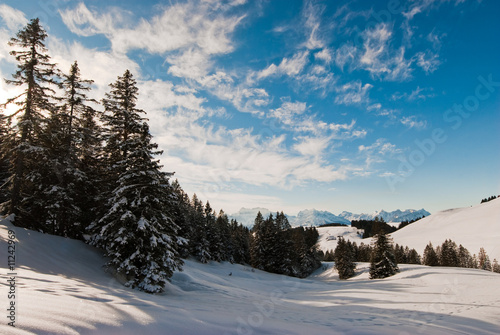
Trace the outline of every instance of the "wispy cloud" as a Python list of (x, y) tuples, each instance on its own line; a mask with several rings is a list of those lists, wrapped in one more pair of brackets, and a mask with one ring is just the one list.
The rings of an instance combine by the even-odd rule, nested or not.
[(358, 81), (351, 82), (343, 85), (337, 88), (337, 95), (335, 99), (335, 103), (339, 104), (348, 105), (367, 103), (371, 102), (368, 96), (369, 90), (374, 86), (367, 83), (363, 85), (362, 82), (358, 80)]
[(16, 32), (25, 25), (28, 21), (25, 15), (22, 11), (15, 9), (5, 4), (0, 4), (0, 17), (7, 27), (10, 32)]
[(427, 126), (427, 122), (424, 120), (417, 120), (419, 119), (415, 116), (407, 116), (409, 117), (404, 117), (401, 119), (401, 123), (407, 127), (410, 128), (414, 128), (419, 130), (421, 129), (425, 129)]
[(308, 61), (309, 51), (300, 51), (290, 58), (283, 58), (279, 65), (271, 64), (266, 68), (258, 72), (255, 77), (259, 80), (270, 76), (277, 75), (286, 75), (292, 77), (297, 75), (303, 70), (306, 65)]

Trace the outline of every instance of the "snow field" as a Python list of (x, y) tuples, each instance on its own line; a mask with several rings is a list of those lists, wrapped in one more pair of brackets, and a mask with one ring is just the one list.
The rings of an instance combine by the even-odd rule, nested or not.
[[(332, 263), (327, 263), (308, 278), (300, 279), (266, 273), (246, 266), (226, 263), (201, 264), (187, 259), (183, 272), (175, 273), (164, 294), (152, 295), (123, 287), (112, 275), (105, 272), (101, 266), (105, 262), (99, 251), (80, 242), (42, 234), (16, 227), (5, 221), (0, 224), (1, 247), (0, 259), (6, 259), (6, 243), (8, 228), (15, 230), (18, 240), (17, 259), (17, 328), (7, 326), (6, 318), (0, 325), (0, 333), (7, 334), (282, 334), (498, 334), (500, 330), (500, 293), (498, 286), (500, 275), (479, 270), (401, 265), (401, 272), (393, 277), (382, 280), (368, 280), (368, 264), (358, 264), (357, 276), (346, 281), (339, 281)], [(6, 304), (6, 262), (1, 262), (0, 302)]]

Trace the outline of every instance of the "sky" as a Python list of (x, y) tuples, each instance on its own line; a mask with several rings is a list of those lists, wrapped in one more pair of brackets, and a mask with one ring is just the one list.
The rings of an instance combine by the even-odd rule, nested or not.
[[(83, 77), (95, 80), (91, 96), (102, 100), (110, 85), (128, 68), (139, 83), (139, 107), (146, 110), (154, 140), (164, 152), (160, 158), (165, 170), (174, 172), (185, 191), (211, 203), (212, 208), (232, 214), (242, 208), (261, 207), (294, 215), (303, 209), (327, 210), (337, 214), (344, 210), (357, 213), (412, 208), (434, 211), (477, 204), (483, 198), (500, 193), (500, 45), (498, 38), (500, 31), (500, 2), (492, 0), (350, 1), (251, 1), (241, 0), (131, 1), (7, 0), (0, 4), (0, 77), (10, 78), (16, 66), (7, 43), (30, 19), (38, 17), (48, 34), (46, 45), (53, 60), (63, 72), (77, 59)], [(0, 100), (13, 96), (17, 89), (1, 81)]]

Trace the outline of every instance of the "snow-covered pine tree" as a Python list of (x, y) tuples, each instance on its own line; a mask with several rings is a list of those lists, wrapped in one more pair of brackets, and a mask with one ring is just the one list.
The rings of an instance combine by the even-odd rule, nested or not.
[(390, 237), (384, 233), (380, 233), (375, 236), (375, 240), (372, 251), (370, 268), (369, 272), (370, 276), (370, 279), (385, 278), (393, 275), (400, 271), (396, 262), (395, 256), (393, 252), (392, 241)]
[[(82, 164), (83, 150), (80, 150), (82, 142), (90, 130), (84, 130), (78, 126), (91, 108), (85, 104), (93, 100), (87, 98), (85, 92), (90, 90), (91, 81), (82, 79), (76, 62), (71, 66), (69, 74), (63, 76), (62, 86), (64, 91), (61, 107), (51, 113), (48, 123), (41, 136), (43, 145), (46, 150), (44, 171), (36, 182), (35, 198), (40, 199), (37, 217), (44, 220), (44, 224), (51, 233), (74, 238), (81, 238), (90, 220), (83, 221), (89, 216), (88, 212), (94, 212), (93, 206), (87, 206), (91, 203), (88, 199), (97, 195), (96, 189), (98, 174), (89, 166)], [(88, 148), (90, 144), (86, 143), (84, 147)]]
[(22, 87), (22, 93), (7, 100), (4, 106), (8, 104), (17, 104), (17, 109), (9, 118), (17, 121), (9, 131), (10, 135), (4, 141), (2, 151), (4, 157), (8, 157), (10, 162), (10, 173), (9, 184), (10, 198), (5, 204), (6, 212), (16, 214), (15, 224), (24, 227), (43, 230), (43, 226), (38, 225), (38, 218), (34, 217), (33, 207), (39, 200), (32, 196), (36, 186), (32, 181), (41, 177), (41, 171), (43, 170), (45, 149), (40, 142), (40, 136), (45, 126), (47, 113), (53, 112), (56, 108), (53, 98), (55, 93), (53, 86), (58, 86), (55, 65), (51, 61), (44, 43), (47, 34), (40, 24), (39, 19), (37, 18), (32, 20), (10, 40), (9, 46), (19, 48), (10, 52), (15, 58), (17, 62), (17, 70), (12, 76), (13, 80), (5, 80), (9, 84)]
[(341, 236), (338, 241), (337, 247), (335, 248), (333, 258), (334, 258), (335, 266), (339, 274), (339, 279), (348, 279), (354, 276), (355, 274), (356, 263), (354, 261), (354, 256), (351, 248), (348, 244)]
[(161, 171), (161, 166), (154, 156), (160, 154), (152, 140), (149, 128), (140, 115), (143, 111), (136, 108), (137, 85), (128, 69), (115, 83), (110, 85), (112, 89), (104, 101), (106, 112), (104, 121), (108, 131), (108, 144), (106, 148), (110, 166), (109, 176), (115, 177), (115, 183), (107, 204), (107, 212), (93, 228), (95, 233), (93, 243), (104, 247), (106, 254), (110, 259), (108, 265), (114, 268), (128, 279), (127, 286), (135, 287), (150, 293), (161, 292), (174, 271), (181, 268), (183, 263), (179, 256), (178, 247), (177, 227), (171, 217), (173, 191), (168, 179), (171, 174)]
[(3, 149), (8, 135), (8, 130), (7, 119), (3, 112), (2, 106), (0, 104), (0, 214), (3, 208), (2, 204), (9, 199), (9, 192), (7, 187), (10, 174), (9, 170), (9, 166), (8, 157), (4, 153)]

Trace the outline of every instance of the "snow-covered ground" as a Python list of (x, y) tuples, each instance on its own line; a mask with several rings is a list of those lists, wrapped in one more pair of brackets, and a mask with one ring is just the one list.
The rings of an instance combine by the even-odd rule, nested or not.
[[(13, 227), (6, 221), (0, 224), (0, 255), (1, 263), (0, 302), (3, 313), (0, 334), (256, 334), (485, 334), (496, 335), (500, 333), (500, 275), (479, 270), (402, 265), (400, 274), (383, 280), (368, 280), (367, 264), (360, 264), (357, 276), (346, 281), (339, 281), (331, 263), (325, 263), (323, 268), (304, 280), (252, 270), (249, 266), (213, 263), (205, 265), (190, 260), (186, 261), (184, 272), (176, 273), (163, 295), (150, 295), (124, 287), (114, 278), (100, 267), (105, 261), (97, 250), (80, 242)], [(16, 251), (16, 329), (7, 325), (8, 292), (7, 273), (7, 232), (9, 228), (15, 230), (18, 239)]]
[(431, 241), (435, 247), (442, 244), (447, 239), (451, 239), (457, 243), (457, 245), (461, 244), (468, 249), (471, 254), (477, 254), (482, 246), (492, 260), (496, 258), (500, 263), (500, 198), (470, 207), (445, 210), (431, 215), (413, 223), (391, 234), (395, 243), (413, 248), (422, 255), (426, 245)]
[(358, 245), (362, 242), (366, 244), (370, 244), (372, 239), (362, 239), (363, 231), (355, 227), (347, 226), (339, 226), (337, 227), (319, 227), (317, 228), (319, 235), (318, 246), (321, 250), (325, 252), (329, 250), (334, 250), (336, 247), (338, 242), (338, 238), (341, 237), (352, 242), (356, 242)]

